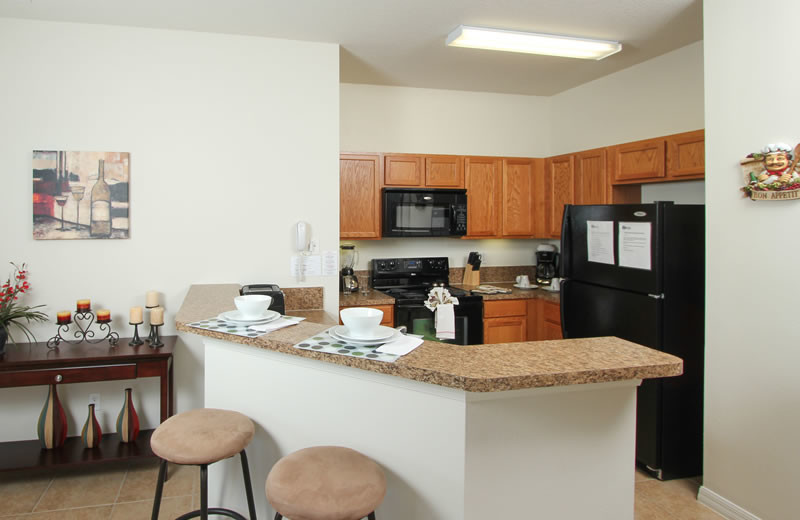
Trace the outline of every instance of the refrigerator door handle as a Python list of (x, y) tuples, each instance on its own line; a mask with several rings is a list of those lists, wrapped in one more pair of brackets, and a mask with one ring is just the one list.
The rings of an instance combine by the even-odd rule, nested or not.
[(571, 248), (569, 245), (571, 240), (570, 233), (571, 226), (569, 225), (571, 209), (571, 204), (565, 204), (562, 220), (560, 252), (560, 261), (557, 269), (559, 278), (567, 278), (571, 276)]
[(560, 317), (562, 333), (562, 339), (569, 339), (566, 332), (565, 309), (565, 305), (566, 287), (569, 283), (569, 279), (562, 279), (560, 283)]
[(661, 294), (648, 294), (648, 296), (655, 299), (659, 299), (661, 300), (665, 299), (665, 297), (664, 293), (659, 293)]

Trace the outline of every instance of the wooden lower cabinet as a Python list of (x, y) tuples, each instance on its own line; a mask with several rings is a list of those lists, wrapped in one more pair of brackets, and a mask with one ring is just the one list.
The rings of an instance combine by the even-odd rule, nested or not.
[[(357, 306), (360, 307), (364, 307), (377, 309), (383, 311), (383, 318), (380, 324), (381, 325), (390, 327), (394, 327), (394, 305), (375, 305), (371, 306)], [(341, 307), (339, 308), (341, 312), (341, 310), (350, 307)], [(340, 317), (339, 319), (339, 324), (343, 324)]]
[(495, 300), (484, 302), (484, 343), (496, 343), (519, 342), (527, 341), (527, 309), (525, 300)]
[(561, 324), (560, 311), (560, 303), (541, 300), (541, 319), (540, 340), (563, 339)]
[(539, 299), (529, 299), (527, 302), (527, 341), (536, 341), (558, 339), (562, 339), (560, 315), (560, 304), (556, 302), (550, 302)]

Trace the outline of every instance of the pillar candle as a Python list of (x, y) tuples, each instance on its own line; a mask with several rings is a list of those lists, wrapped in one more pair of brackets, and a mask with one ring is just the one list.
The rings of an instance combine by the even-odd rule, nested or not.
[(90, 300), (88, 299), (82, 299), (77, 301), (77, 310), (83, 312), (90, 310), (91, 306)]
[(163, 325), (164, 321), (164, 307), (156, 307), (151, 310), (150, 319), (150, 325)]
[(57, 324), (67, 324), (71, 323), (71, 315), (72, 315), (71, 311), (61, 311), (57, 312)]
[(159, 307), (159, 293), (156, 291), (148, 291), (146, 294), (146, 306), (150, 308)]
[(139, 306), (130, 308), (130, 313), (129, 324), (139, 324), (143, 323), (143, 308)]
[(110, 310), (106, 309), (99, 309), (97, 312), (97, 322), (100, 323), (106, 323), (111, 321)]

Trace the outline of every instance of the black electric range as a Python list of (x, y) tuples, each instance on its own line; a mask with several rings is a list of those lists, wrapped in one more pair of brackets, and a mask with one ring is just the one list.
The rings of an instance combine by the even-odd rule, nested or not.
[[(447, 257), (426, 257), (424, 258), (405, 258), (373, 259), (370, 263), (370, 280), (373, 288), (395, 298), (395, 326), (407, 326), (409, 333), (422, 335), (425, 339), (464, 345), (483, 343), (482, 297), (457, 288), (449, 286), (449, 261)], [(424, 306), (430, 289), (435, 286), (444, 286), (460, 302), (455, 306), (456, 336), (455, 340), (440, 340), (435, 337), (434, 313)]]

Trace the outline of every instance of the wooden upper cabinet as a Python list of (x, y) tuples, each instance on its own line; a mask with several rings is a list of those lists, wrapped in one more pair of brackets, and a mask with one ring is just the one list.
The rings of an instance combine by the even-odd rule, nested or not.
[(464, 160), (465, 184), (467, 191), (468, 213), (467, 223), (468, 229), (466, 238), (476, 237), (487, 238), (501, 236), (501, 222), (500, 218), (502, 190), (502, 159), (487, 157), (466, 157)]
[(544, 218), (544, 172), (542, 159), (510, 159), (503, 159), (502, 186), (502, 237), (528, 237), (541, 236), (545, 233)]
[(348, 239), (377, 239), (381, 238), (380, 223), (380, 159), (378, 155), (340, 154), (340, 237)]
[(424, 179), (423, 168), (423, 157), (418, 155), (398, 154), (388, 154), (384, 156), (384, 177), (383, 184), (387, 186), (399, 186), (422, 187)]
[(672, 135), (666, 137), (666, 158), (667, 177), (677, 180), (703, 178), (705, 171), (705, 152), (704, 129)]
[(546, 205), (548, 209), (547, 221), (548, 225), (548, 237), (560, 237), (564, 206), (574, 202), (575, 154), (547, 158), (545, 175), (546, 187)]
[(424, 160), (425, 168), (425, 186), (436, 188), (464, 188), (463, 162), (463, 158), (459, 156), (448, 156), (438, 155), (436, 156), (425, 156)]
[(605, 148), (575, 153), (575, 192), (574, 203), (582, 205), (597, 204), (608, 204), (607, 154)]
[(660, 138), (652, 139), (617, 145), (610, 148), (609, 166), (612, 173), (614, 182), (638, 182), (650, 180), (662, 180), (666, 177), (665, 160), (665, 138)]

